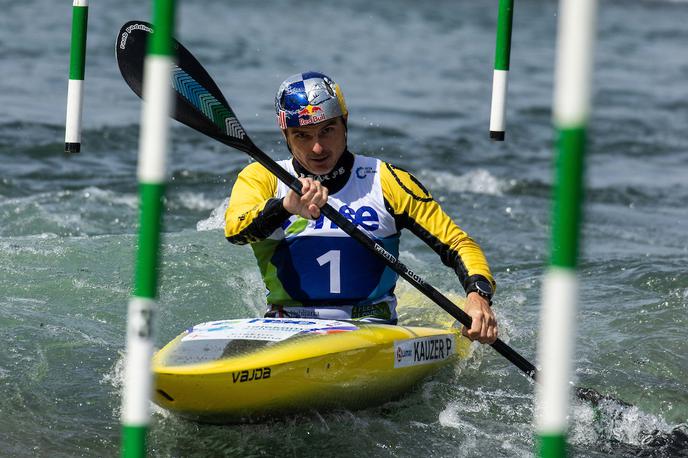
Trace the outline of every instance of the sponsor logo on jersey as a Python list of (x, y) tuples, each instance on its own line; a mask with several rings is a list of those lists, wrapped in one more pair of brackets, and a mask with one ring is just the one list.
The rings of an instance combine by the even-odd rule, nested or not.
[(433, 363), (447, 359), (453, 355), (453, 349), (455, 345), (455, 336), (451, 335), (442, 335), (440, 336), (435, 336), (411, 339), (400, 341), (395, 341), (394, 360), (394, 367), (398, 368)]
[[(379, 216), (375, 209), (369, 206), (362, 206), (357, 209), (355, 209), (345, 204), (338, 209), (339, 213), (345, 217), (356, 226), (369, 231), (376, 231), (379, 227)], [(315, 222), (314, 229), (322, 229), (324, 225), (324, 215), (321, 215)], [(338, 227), (335, 223), (330, 221), (330, 228), (334, 229), (338, 229)]]
[(232, 373), (232, 377), (233, 383), (241, 383), (268, 379), (271, 375), (271, 367), (265, 367), (249, 370), (244, 370), (237, 372)]
[(377, 172), (376, 171), (375, 168), (371, 167), (358, 167), (355, 172), (356, 177), (360, 179), (362, 179), (366, 178), (369, 174), (373, 174)]
[[(378, 230), (380, 226), (380, 221), (378, 213), (373, 207), (367, 206), (362, 206), (356, 209), (344, 204), (338, 210), (341, 215), (347, 218), (350, 222), (356, 226), (371, 232)], [(282, 227), (286, 235), (295, 235), (302, 232), (308, 227), (315, 230), (326, 229), (340, 229), (337, 224), (327, 219), (327, 224), (325, 224), (326, 217), (322, 214), (312, 224), (307, 220), (301, 217), (293, 216), (286, 220)]]
[(299, 173), (299, 178), (310, 178), (317, 181), (322, 182), (328, 181), (333, 179), (346, 173), (346, 169), (342, 166), (331, 171), (330, 173), (321, 175), (314, 175)]
[(389, 320), (392, 316), (388, 302), (381, 302), (376, 304), (360, 305), (353, 305), (351, 312), (351, 317), (352, 319), (368, 317), (374, 317)]

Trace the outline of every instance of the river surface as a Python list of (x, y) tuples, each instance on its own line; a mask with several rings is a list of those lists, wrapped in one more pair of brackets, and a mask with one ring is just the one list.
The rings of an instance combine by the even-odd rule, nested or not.
[[(520, 0), (515, 4), (506, 143), (490, 142), (488, 132), (497, 2), (471, 1), (318, 2), (189, 0), (179, 3), (177, 35), (213, 75), (255, 143), (277, 160), (289, 157), (272, 113), (274, 91), (287, 75), (311, 69), (327, 73), (341, 85), (350, 109), (349, 146), (353, 152), (376, 156), (414, 172), (453, 218), (483, 246), (499, 284), (494, 306), (504, 339), (531, 360), (535, 360), (541, 279), (549, 258), (553, 139), (551, 108), (557, 5), (554, 1)], [(137, 166), (140, 102), (122, 80), (114, 59), (114, 41), (120, 26), (131, 19), (150, 20), (148, 5), (137, 1), (93, 2), (90, 7), (82, 153), (68, 157), (63, 155), (71, 2), (52, 3), (49, 15), (42, 0), (3, 1), (0, 22), (0, 296), (0, 456), (117, 456), (126, 305), (131, 293), (138, 218)], [(573, 404), (569, 440), (573, 456), (688, 456), (683, 447), (650, 445), (654, 429), (662, 437), (688, 420), (688, 140), (688, 1), (610, 0), (600, 2), (580, 274), (581, 286), (574, 367), (576, 383), (622, 399), (634, 407), (608, 405), (600, 412), (581, 402)], [(154, 456), (323, 456), (431, 457), (530, 456), (534, 448), (533, 387), (521, 373), (488, 347), (477, 347), (469, 361), (442, 371), (399, 400), (360, 411), (311, 412), (251, 425), (211, 426), (185, 422), (155, 407), (148, 446)], [(222, 213), (233, 182), (250, 158), (174, 122), (155, 342), (161, 347), (189, 325), (212, 320), (259, 316), (263, 307), (263, 287), (249, 247), (230, 246), (222, 237)], [(402, 237), (401, 259), (439, 290), (454, 294), (461, 289), (456, 278), (425, 245), (408, 233)], [(427, 304), (427, 314), (410, 313), (401, 317), (408, 323), (442, 318), (442, 312)], [(399, 291), (408, 303), (421, 300), (408, 284), (400, 282)]]

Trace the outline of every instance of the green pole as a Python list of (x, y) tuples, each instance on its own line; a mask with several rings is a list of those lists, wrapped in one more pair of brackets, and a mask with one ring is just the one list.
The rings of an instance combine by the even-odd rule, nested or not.
[(155, 32), (150, 39), (144, 66), (143, 96), (145, 100), (142, 110), (138, 173), (140, 200), (140, 217), (139, 240), (136, 261), (134, 293), (129, 303), (128, 312), (124, 383), (122, 402), (122, 433), (121, 454), (127, 458), (146, 456), (146, 439), (150, 418), (149, 405), (152, 389), (152, 374), (150, 364), (154, 344), (152, 330), (157, 294), (160, 235), (166, 177), (166, 157), (169, 141), (169, 122), (173, 100), (170, 82), (172, 66), (174, 62), (172, 39), (174, 27), (175, 0), (155, 0), (153, 6), (153, 23)]
[(490, 138), (497, 141), (503, 141), (505, 138), (506, 116), (506, 98), (508, 82), (508, 76), (510, 60), (513, 8), (514, 3), (513, 0), (499, 0), (498, 25), (496, 39), (496, 45), (493, 76), (493, 83), (491, 109), (490, 124)]
[(569, 409), (571, 363), (575, 341), (575, 318), (578, 300), (578, 277), (576, 273), (582, 212), (586, 134), (590, 108), (590, 92), (597, 4), (596, 0), (560, 0), (553, 114), (557, 138), (557, 153), (553, 211), (551, 256), (550, 265), (543, 280), (542, 303), (538, 357), (541, 367), (536, 393), (536, 421), (538, 452), (542, 458), (566, 457), (567, 416)]
[(74, 0), (72, 11), (72, 24), (70, 54), (70, 62), (65, 133), (65, 153), (80, 153), (83, 97), (83, 87), (85, 71), (86, 42), (87, 34), (88, 0)]

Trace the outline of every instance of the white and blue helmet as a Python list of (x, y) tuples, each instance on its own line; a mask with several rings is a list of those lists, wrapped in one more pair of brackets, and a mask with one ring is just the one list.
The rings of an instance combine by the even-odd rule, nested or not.
[(275, 106), (278, 123), (281, 129), (308, 125), (317, 123), (341, 116), (346, 117), (348, 113), (342, 92), (337, 84), (327, 76), (321, 73), (312, 71), (293, 75), (286, 79), (280, 86), (275, 98)]

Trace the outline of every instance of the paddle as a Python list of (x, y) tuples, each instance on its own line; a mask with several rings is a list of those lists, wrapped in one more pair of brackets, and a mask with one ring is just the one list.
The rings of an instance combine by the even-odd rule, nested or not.
[[(255, 145), (246, 133), (219, 89), (207, 72), (191, 53), (179, 43), (175, 41), (178, 64), (173, 68), (172, 83), (175, 90), (176, 103), (173, 118), (227, 145), (245, 152), (265, 167), (297, 193), (301, 195), (301, 182), (281, 167)], [(465, 326), (470, 327), (472, 319), (456, 305), (360, 230), (330, 205), (326, 205), (320, 211), (350, 236), (372, 251), (390, 267), (426, 296)], [(152, 31), (152, 25), (142, 21), (132, 21), (125, 24), (120, 31), (116, 44), (116, 57), (121, 72), (126, 82), (138, 96), (142, 97), (143, 66), (147, 40)], [(538, 372), (534, 365), (498, 338), (491, 346), (498, 352), (535, 381)], [(576, 387), (575, 391), (578, 398), (597, 404), (603, 400), (611, 400), (625, 406), (629, 404), (601, 394), (593, 389)]]

